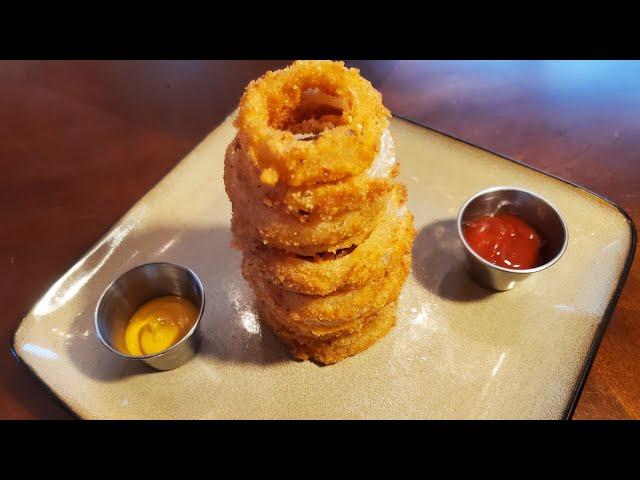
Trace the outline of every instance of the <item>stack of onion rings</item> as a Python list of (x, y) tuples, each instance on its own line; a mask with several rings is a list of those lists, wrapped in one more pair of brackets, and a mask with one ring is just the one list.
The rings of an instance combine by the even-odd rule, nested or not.
[(380, 94), (354, 69), (347, 69), (342, 62), (300, 61), (283, 70), (268, 73), (248, 86), (241, 102), (235, 125), (238, 131), (225, 156), (224, 183), (232, 205), (232, 231), (235, 245), (243, 251), (242, 274), (252, 287), (261, 318), (289, 347), (293, 357), (327, 363), (334, 363), (369, 347), (395, 324), (396, 301), (410, 269), (412, 244), (415, 236), (412, 216), (406, 209), (406, 189), (394, 181), (398, 171), (388, 126), (389, 111), (382, 105)]
[(311, 358), (321, 363), (328, 364), (335, 363), (349, 356), (354, 355), (368, 348), (387, 333), (395, 325), (397, 302), (392, 302), (368, 318), (367, 322), (363, 324), (361, 330), (327, 338), (300, 337), (286, 329), (266, 307), (262, 309), (262, 318), (276, 333), (289, 348), (292, 355), (299, 360), (307, 360)]

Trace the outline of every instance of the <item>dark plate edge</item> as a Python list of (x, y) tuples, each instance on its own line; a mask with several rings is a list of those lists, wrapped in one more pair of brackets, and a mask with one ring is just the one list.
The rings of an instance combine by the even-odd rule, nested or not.
[[(599, 346), (624, 286), (634, 258), (637, 241), (637, 232), (634, 222), (627, 212), (615, 203), (603, 196), (563, 178), (550, 174), (539, 169), (521, 162), (508, 156), (477, 145), (456, 136), (392, 112), (392, 116), (414, 125), (430, 130), (470, 146), (487, 152), (514, 163), (560, 181), (601, 199), (615, 208), (624, 216), (628, 223), (631, 235), (631, 241), (624, 267), (612, 296), (591, 345), (581, 374), (575, 387), (574, 392), (565, 410), (564, 419), (569, 421), (572, 417), (592, 366)], [(20, 366), (36, 380), (54, 399), (63, 409), (77, 419), (83, 418), (52, 390), (49, 386), (20, 356), (15, 347), (15, 338), (25, 316), (19, 322), (10, 339), (10, 352)], [(137, 204), (138, 200), (120, 217), (98, 239), (89, 249), (98, 242)], [(160, 181), (170, 174), (181, 162), (180, 161), (167, 171)], [(158, 184), (156, 183), (147, 190), (140, 198), (144, 197), (152, 189)], [(85, 250), (69, 268), (86, 255)], [(216, 128), (226, 120), (227, 116)]]
[[(42, 294), (20, 319), (10, 338), (10, 353), (19, 365), (43, 387), (65, 411), (77, 419), (85, 419), (52, 390), (46, 382), (41, 378), (38, 375), (20, 355), (15, 347), (16, 339), (16, 335), (25, 318), (33, 308), (44, 296), (51, 287), (50, 284)], [(175, 170), (186, 156), (190, 155), (192, 151), (204, 141), (206, 137), (226, 121), (230, 115), (234, 113), (235, 109), (232, 109), (212, 131), (208, 132), (188, 153), (167, 170), (159, 181), (152, 185), (126, 210), (110, 225), (105, 230), (92, 244), (70, 263), (65, 272), (69, 270), (83, 258), (92, 249), (106, 237), (109, 233), (133, 208), (141, 199), (145, 196), (159, 183)]]
[(631, 239), (624, 266), (617, 283), (616, 288), (607, 306), (589, 349), (586, 360), (563, 417), (566, 421), (572, 419), (587, 378), (595, 359), (596, 354), (625, 284), (634, 259), (637, 243), (637, 230), (633, 220), (627, 212), (617, 204), (603, 196), (575, 183), (519, 161), (508, 156), (477, 145), (446, 132), (426, 125), (393, 112), (393, 116), (406, 122), (435, 132), (483, 151), (488, 152), (501, 158), (562, 182), (596, 197), (604, 201), (619, 211), (626, 220), (630, 230)]
[[(52, 285), (49, 285), (30, 308), (21, 317), (10, 338), (10, 352), (19, 365), (43, 387), (65, 411), (77, 419), (85, 419), (52, 390), (50, 386), (45, 382), (19, 354), (15, 347), (17, 333), (25, 318), (33, 309), (35, 305), (41, 301)], [(91, 250), (106, 237), (109, 233), (137, 204), (146, 195), (160, 182), (178, 167), (182, 160), (181, 158), (177, 163), (167, 170), (160, 180), (151, 186), (121, 215), (109, 226), (104, 231), (92, 244), (70, 263), (65, 272), (69, 270), (87, 255), (87, 253)], [(183, 158), (186, 158), (200, 143), (199, 141)], [(226, 117), (216, 128), (224, 122)], [(204, 141), (205, 137), (200, 141)]]
[(22, 320), (18, 327), (14, 331), (10, 339), (10, 347), (9, 349), (12, 356), (16, 361), (18, 365), (28, 373), (53, 399), (65, 412), (69, 414), (77, 420), (82, 419), (82, 417), (77, 413), (60, 397), (57, 394), (19, 355), (15, 347), (16, 342), (15, 337), (19, 328), (22, 323)]

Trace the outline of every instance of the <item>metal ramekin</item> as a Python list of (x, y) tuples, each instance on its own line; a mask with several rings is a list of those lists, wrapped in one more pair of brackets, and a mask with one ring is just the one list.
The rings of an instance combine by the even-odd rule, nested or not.
[[(557, 209), (549, 202), (540, 196), (530, 191), (505, 185), (484, 190), (476, 194), (466, 201), (458, 213), (457, 222), (458, 235), (464, 247), (466, 255), (466, 263), (471, 276), (480, 285), (499, 291), (511, 290), (516, 284), (534, 273), (547, 269), (558, 261), (566, 250), (568, 242), (568, 232), (565, 224)], [(521, 218), (535, 229), (543, 236), (546, 243), (544, 257), (544, 263), (536, 267), (528, 269), (511, 269), (493, 264), (478, 255), (469, 245), (466, 241), (463, 234), (463, 227), (466, 222), (483, 215), (494, 215), (496, 214), (513, 214)]]
[[(189, 269), (178, 265), (167, 263), (151, 263), (138, 266), (121, 275), (108, 286), (100, 298), (95, 311), (95, 327), (98, 337), (108, 350), (119, 356), (136, 361), (141, 361), (158, 370), (170, 370), (176, 368), (190, 360), (197, 352), (201, 338), (200, 326), (205, 304), (205, 296), (203, 287), (197, 275)], [(151, 299), (167, 295), (180, 295), (191, 301), (199, 311), (195, 324), (183, 338), (172, 346), (157, 354), (141, 356), (129, 355), (125, 345), (125, 331), (130, 318), (140, 306)]]

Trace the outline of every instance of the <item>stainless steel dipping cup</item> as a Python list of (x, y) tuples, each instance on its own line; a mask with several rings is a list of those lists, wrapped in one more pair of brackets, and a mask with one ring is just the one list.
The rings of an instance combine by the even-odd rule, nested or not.
[[(549, 268), (561, 258), (567, 248), (568, 234), (566, 226), (557, 209), (546, 200), (533, 192), (509, 186), (500, 186), (481, 191), (467, 200), (460, 210), (457, 219), (458, 234), (465, 250), (467, 267), (472, 278), (479, 284), (485, 287), (500, 291), (510, 290), (519, 282), (533, 274)], [(497, 214), (512, 214), (521, 218), (535, 229), (544, 239), (542, 254), (543, 264), (529, 269), (511, 269), (496, 265), (479, 256), (466, 241), (463, 232), (465, 223), (483, 215), (493, 216)]]
[[(121, 275), (110, 284), (102, 294), (95, 311), (95, 325), (97, 336), (108, 349), (116, 355), (134, 361), (141, 361), (158, 370), (169, 370), (177, 368), (190, 360), (197, 352), (201, 338), (200, 325), (205, 306), (205, 296), (203, 287), (197, 275), (189, 269), (178, 265), (167, 263), (151, 263), (138, 266)], [(199, 311), (195, 324), (185, 336), (172, 346), (157, 354), (140, 356), (129, 355), (125, 345), (125, 331), (130, 318), (140, 306), (151, 299), (168, 295), (178, 295), (190, 300)]]

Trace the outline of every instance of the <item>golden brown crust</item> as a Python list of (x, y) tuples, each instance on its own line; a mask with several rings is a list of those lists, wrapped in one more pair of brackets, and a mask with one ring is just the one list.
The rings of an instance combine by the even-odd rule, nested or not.
[(255, 275), (285, 290), (310, 295), (326, 295), (336, 291), (355, 288), (383, 276), (386, 270), (411, 249), (415, 233), (413, 225), (413, 216), (403, 208), (404, 202), (404, 187), (397, 185), (393, 200), (370, 236), (350, 252), (336, 258), (330, 255), (328, 259), (301, 257), (281, 250), (264, 247), (257, 248), (252, 255), (246, 255), (242, 260)]
[(370, 315), (398, 298), (402, 286), (410, 270), (411, 254), (407, 253), (393, 266), (387, 270), (381, 278), (355, 289), (336, 292), (326, 296), (313, 296), (285, 291), (261, 279), (247, 264), (243, 264), (242, 274), (250, 284), (258, 300), (291, 331), (308, 336), (320, 336), (357, 329), (359, 320)]
[(399, 171), (396, 164), (387, 177), (373, 177), (367, 172), (357, 175), (348, 177), (340, 181), (300, 187), (290, 187), (280, 183), (272, 186), (264, 183), (260, 178), (261, 173), (248, 158), (238, 138), (228, 148), (227, 157), (235, 156), (233, 161), (236, 166), (238, 177), (247, 190), (250, 197), (257, 203), (262, 203), (268, 207), (296, 217), (302, 222), (311, 222), (321, 219), (326, 220), (345, 213), (390, 192), (394, 184), (393, 180)]
[(382, 104), (380, 94), (353, 69), (347, 69), (342, 62), (300, 61), (281, 71), (268, 73), (248, 86), (240, 104), (236, 125), (238, 133), (226, 152), (224, 170), (225, 189), (232, 203), (232, 229), (234, 246), (243, 252), (242, 274), (251, 286), (260, 316), (290, 348), (293, 357), (331, 364), (364, 350), (389, 331), (395, 322), (397, 301), (411, 265), (411, 249), (415, 233), (412, 215), (406, 211), (406, 188), (394, 182), (398, 172), (392, 139), (387, 128), (389, 112)]
[[(260, 172), (266, 172), (263, 178), (269, 184), (280, 182), (290, 186), (300, 186), (335, 181), (364, 172), (371, 163), (378, 150), (380, 136), (388, 124), (389, 111), (383, 106), (380, 93), (353, 68), (346, 68), (343, 62), (319, 61), (297, 61), (285, 69), (268, 73), (249, 84), (240, 102), (238, 117), (235, 122), (239, 137), (249, 157)], [(311, 141), (297, 137), (296, 133), (313, 133), (316, 137)]]
[(376, 197), (355, 207), (351, 210), (335, 217), (327, 215), (313, 221), (302, 222), (298, 218), (268, 207), (252, 198), (245, 184), (241, 180), (238, 173), (239, 157), (230, 146), (225, 157), (224, 175), (225, 189), (232, 203), (232, 230), (235, 241), (242, 249), (249, 250), (261, 245), (285, 250), (302, 255), (313, 255), (319, 252), (333, 252), (359, 244), (367, 238), (376, 224), (381, 213), (385, 208), (390, 196), (390, 192)]
[(268, 310), (261, 312), (261, 318), (289, 348), (290, 352), (294, 358), (301, 360), (311, 359), (324, 364), (333, 364), (367, 349), (379, 339), (386, 335), (396, 322), (397, 310), (397, 303), (393, 302), (374, 313), (363, 322), (362, 328), (355, 332), (322, 340), (296, 335), (279, 323), (277, 318), (271, 315)]

